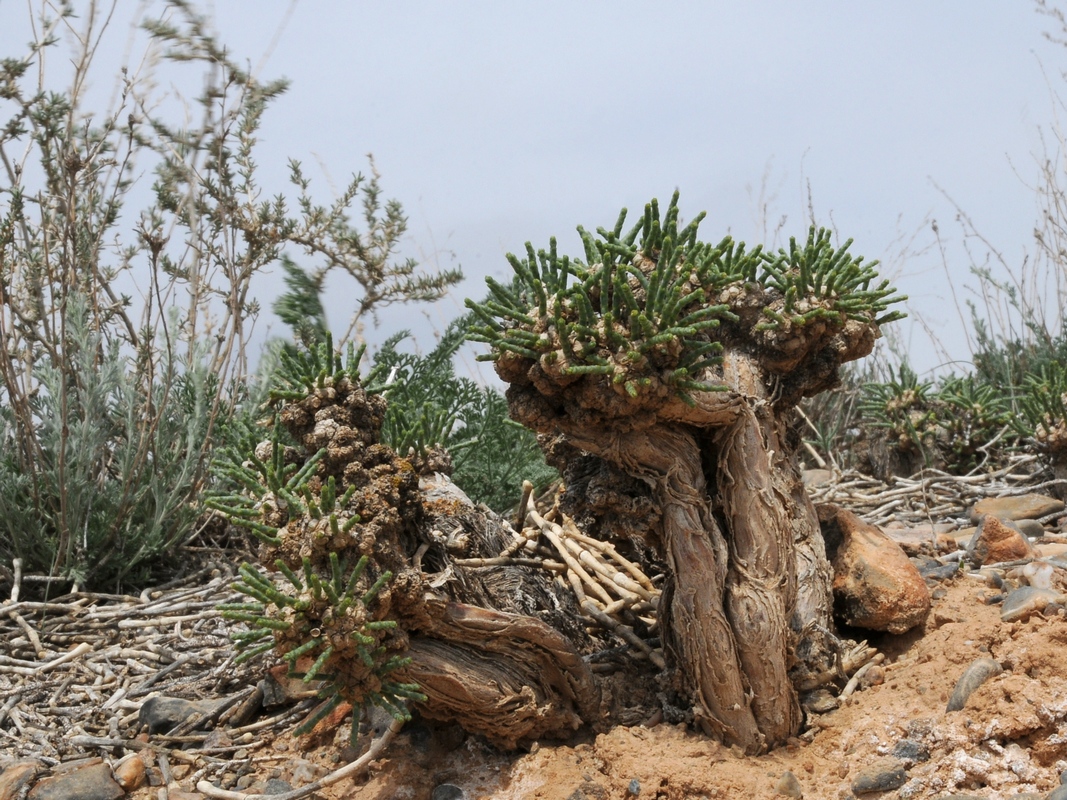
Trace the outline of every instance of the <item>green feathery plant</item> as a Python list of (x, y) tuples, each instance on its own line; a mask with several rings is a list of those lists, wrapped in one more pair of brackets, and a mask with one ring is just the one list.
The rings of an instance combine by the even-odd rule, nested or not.
[(676, 192), (663, 217), (654, 199), (638, 223), (626, 231), (626, 209), (621, 212), (613, 229), (598, 228), (596, 237), (579, 226), (586, 261), (559, 255), (554, 238), (547, 252), (527, 245), (527, 258), (508, 257), (517, 279), (510, 287), (487, 278), (491, 296), (484, 303), (466, 301), (480, 323), (472, 327), (471, 338), (490, 344), (494, 352), (479, 358), (535, 361), (545, 373), (564, 380), (585, 375), (601, 375), (629, 396), (659, 393), (662, 385), (685, 399), (691, 392), (720, 390), (724, 386), (700, 377), (704, 369), (720, 362), (720, 328), (739, 321), (737, 299), (755, 290), (765, 294), (760, 303), (764, 318), (756, 330), (773, 331), (807, 327), (820, 319), (842, 324), (849, 318), (880, 324), (899, 318), (900, 312), (886, 312), (889, 305), (900, 300), (885, 280), (872, 289), (875, 262), (865, 265), (847, 252), (852, 240), (834, 250), (827, 231), (812, 229), (804, 246), (791, 239), (790, 248), (773, 255), (726, 238), (714, 245), (696, 238), (704, 213), (681, 227)]
[(472, 317), (466, 315), (450, 323), (433, 350), (423, 355), (404, 352), (398, 348), (408, 334), (402, 333), (389, 339), (375, 357), (375, 370), (378, 377), (387, 376), (389, 382), (382, 391), (389, 404), (382, 430), (382, 440), (403, 455), (411, 448), (419, 454), (436, 445), (442, 446), (452, 459), (452, 480), (474, 500), (501, 513), (515, 504), (522, 481), (527, 480), (542, 488), (559, 475), (545, 463), (534, 434), (508, 418), (507, 404), (499, 391), (455, 374), (454, 361), (457, 352), (465, 341)]

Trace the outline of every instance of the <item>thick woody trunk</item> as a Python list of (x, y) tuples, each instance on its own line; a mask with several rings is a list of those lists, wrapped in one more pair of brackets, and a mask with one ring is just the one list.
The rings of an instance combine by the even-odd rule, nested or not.
[(537, 415), (545, 432), (562, 433), (566, 441), (648, 484), (662, 515), (652, 538), (657, 540), (672, 577), (669, 606), (661, 609), (660, 623), (676, 666), (689, 687), (697, 723), (709, 734), (752, 753), (782, 743), (798, 732), (803, 718), (789, 672), (798, 658), (825, 654), (806, 640), (807, 633), (831, 628), (830, 573), (815, 512), (804, 491), (793, 451), (786, 440), (785, 425), (766, 396), (758, 364), (735, 352), (724, 359), (724, 378), (732, 390), (706, 399), (704, 407), (672, 409), (671, 421), (642, 424), (632, 419), (616, 425), (575, 424), (572, 417)]

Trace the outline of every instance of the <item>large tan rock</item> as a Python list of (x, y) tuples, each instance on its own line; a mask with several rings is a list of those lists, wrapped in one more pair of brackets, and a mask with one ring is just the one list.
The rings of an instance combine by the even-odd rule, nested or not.
[(980, 521), (977, 529), (966, 551), (966, 556), (972, 565), (977, 566), (1013, 561), (1034, 556), (1033, 547), (1028, 539), (1014, 522), (1009, 520), (1002, 520), (997, 517), (986, 514)]
[(910, 561), (900, 546), (876, 527), (861, 520), (853, 513), (830, 504), (823, 504), (818, 507), (820, 523), (834, 572), (833, 591), (835, 612), (845, 624), (868, 629), (900, 634), (924, 622), (930, 609), (931, 598), (929, 590), (918, 570)]
[(1027, 494), (1023, 495), (992, 498), (985, 498), (977, 502), (971, 511), (971, 521), (977, 523), (983, 515), (992, 515), (1004, 520), (1035, 519), (1064, 510), (1065, 506), (1063, 501), (1049, 496), (1037, 494)]

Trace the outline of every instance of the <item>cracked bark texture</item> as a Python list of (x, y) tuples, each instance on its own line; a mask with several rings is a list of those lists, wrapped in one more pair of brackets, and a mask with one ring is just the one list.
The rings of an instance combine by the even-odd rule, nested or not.
[[(617, 392), (590, 379), (564, 387), (543, 378), (537, 364), (528, 363), (526, 375), (510, 369), (509, 405), (513, 417), (550, 438), (598, 458), (647, 485), (661, 514), (644, 537), (655, 543), (671, 574), (670, 600), (659, 616), (667, 649), (693, 704), (694, 718), (705, 733), (754, 753), (782, 743), (797, 733), (803, 720), (793, 679), (832, 665), (833, 652), (825, 634), (832, 630), (831, 573), (814, 510), (803, 489), (796, 457), (796, 443), (786, 430), (790, 411), (801, 390), (794, 380), (786, 402), (770, 388), (783, 392), (783, 382), (752, 349), (736, 347), (725, 350), (721, 367), (704, 377), (724, 386), (724, 391), (698, 394), (692, 406), (670, 397), (658, 408), (622, 404)], [(836, 340), (853, 355), (874, 340), (864, 335), (858, 349), (854, 340)], [(825, 368), (834, 358), (812, 373), (819, 391), (830, 381)]]

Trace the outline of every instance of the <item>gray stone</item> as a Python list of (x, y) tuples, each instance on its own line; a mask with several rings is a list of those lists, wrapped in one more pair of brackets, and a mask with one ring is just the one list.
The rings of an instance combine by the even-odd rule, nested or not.
[(905, 768), (901, 762), (895, 759), (884, 759), (860, 771), (851, 782), (851, 790), (856, 794), (888, 791), (903, 786), (907, 779)]
[(465, 800), (466, 795), (463, 789), (453, 784), (445, 783), (437, 786), (433, 791), (431, 796), (431, 800)]
[(776, 792), (781, 795), (799, 800), (803, 797), (803, 790), (799, 781), (791, 771), (785, 771), (780, 777), (775, 786)]
[(1045, 535), (1045, 531), (1044, 526), (1035, 520), (1031, 519), (1022, 519), (1016, 521), (1016, 525), (1023, 534), (1031, 538), (1039, 538)]
[(1046, 800), (1067, 800), (1067, 785), (1062, 784), (1047, 795)]
[(898, 759), (903, 762), (912, 764), (929, 760), (930, 756), (928, 748), (922, 743), (912, 739), (902, 739), (896, 743), (891, 753), (893, 757)]
[(226, 699), (197, 701), (163, 696), (148, 698), (142, 705), (138, 714), (140, 724), (148, 728), (149, 733), (165, 733), (198, 715), (210, 716), (219, 708), (220, 704), (228, 702)]
[(1004, 519), (1018, 520), (1023, 519), (1035, 519), (1055, 513), (1064, 509), (1064, 502), (1048, 496), (1036, 494), (1026, 494), (1012, 497), (986, 498), (978, 502), (971, 512), (971, 520), (976, 523), (983, 514), (992, 514)]
[(1024, 586), (1012, 591), (1004, 597), (1001, 613), (1002, 622), (1024, 621), (1034, 614), (1043, 612), (1049, 605), (1064, 602), (1064, 596), (1051, 590), (1029, 586)]
[(632, 796), (636, 797), (640, 795), (641, 788), (640, 783), (638, 779), (634, 778), (629, 783), (627, 791)]
[(272, 778), (267, 780), (264, 787), (263, 794), (268, 795), (280, 795), (292, 791), (293, 787), (286, 781), (276, 778)]
[(963, 709), (969, 696), (986, 681), (1003, 671), (1001, 665), (996, 661), (988, 657), (980, 657), (970, 664), (959, 679), (949, 700), (946, 708), (946, 712), (958, 711)]
[(41, 780), (29, 791), (28, 800), (117, 800), (125, 796), (125, 790), (113, 779), (110, 767), (103, 763), (97, 763)]
[(832, 711), (840, 706), (840, 701), (838, 697), (834, 695), (826, 689), (817, 689), (806, 694), (801, 698), (801, 702), (805, 709), (810, 713), (823, 714)]

